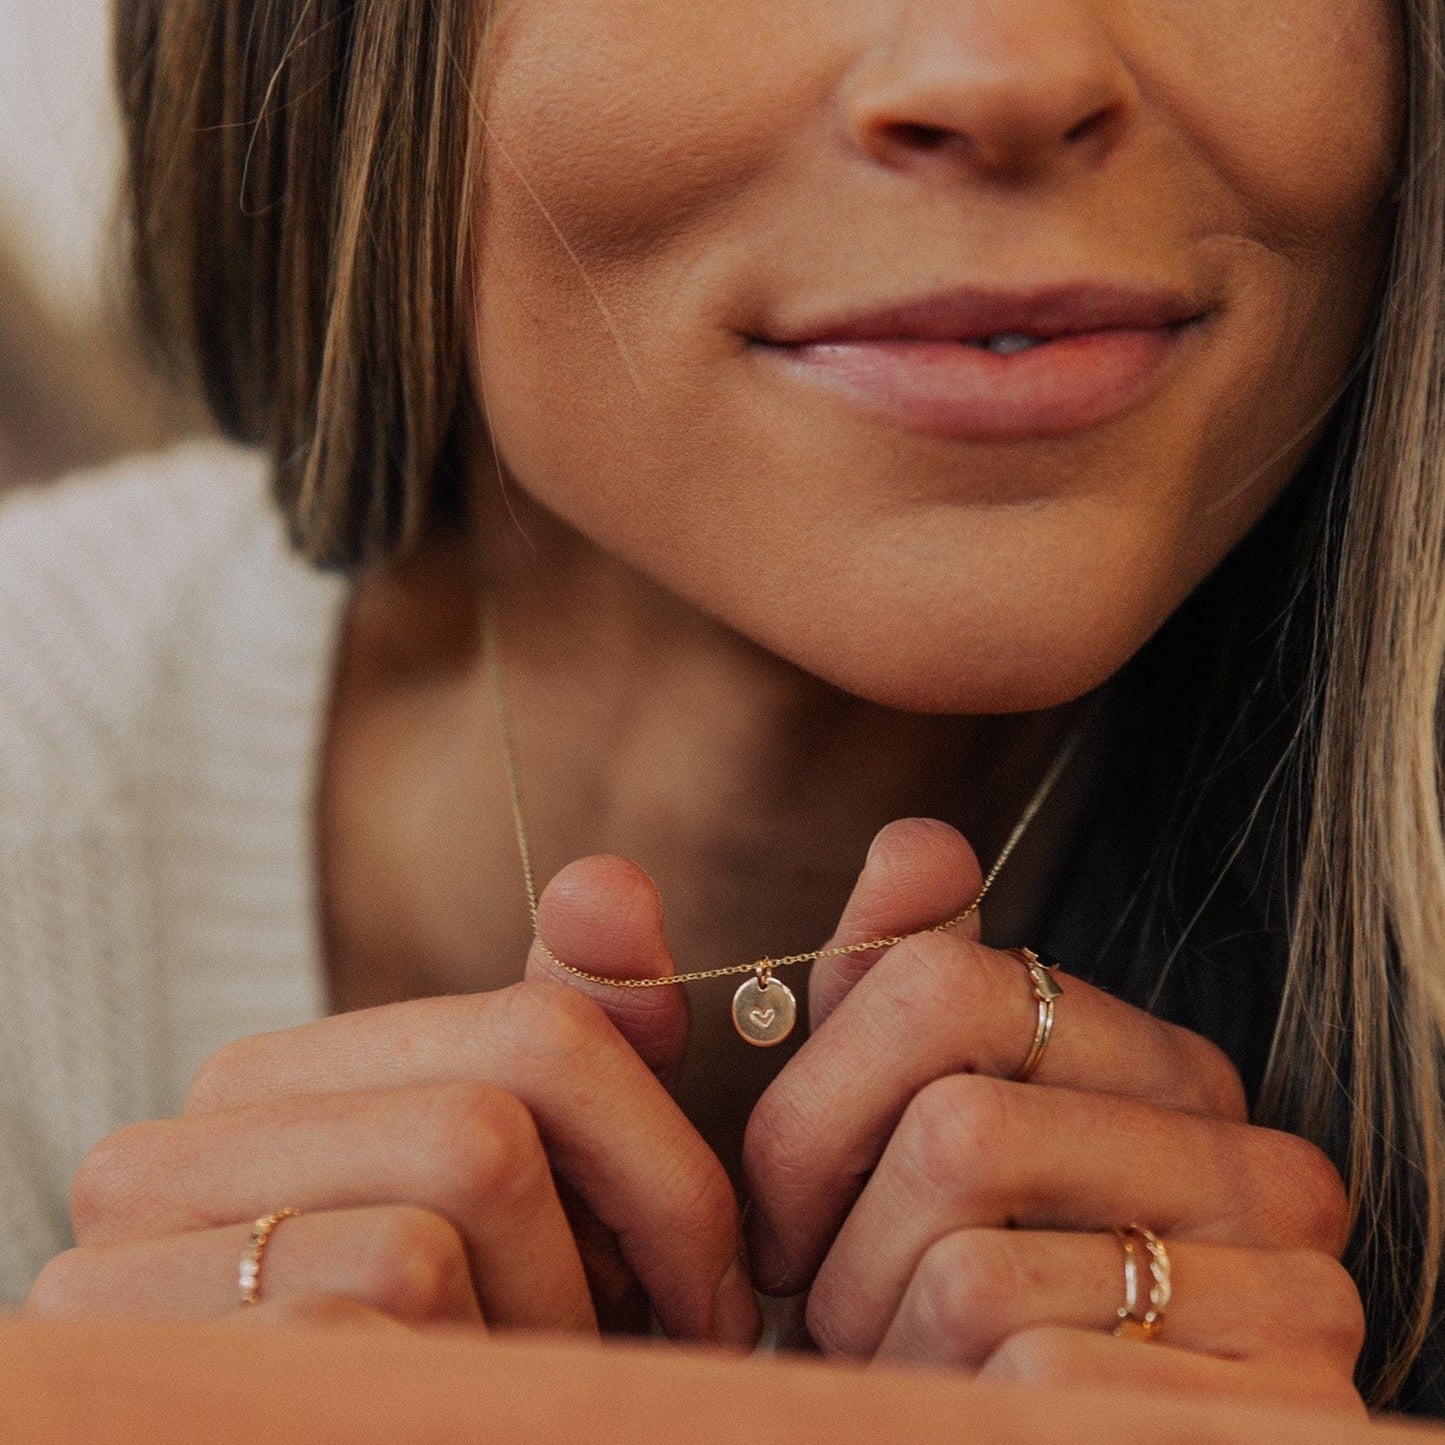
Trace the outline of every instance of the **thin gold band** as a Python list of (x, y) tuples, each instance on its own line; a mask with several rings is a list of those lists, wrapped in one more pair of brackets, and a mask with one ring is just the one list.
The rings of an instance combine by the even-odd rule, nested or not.
[[(1125, 1285), (1125, 1302), (1118, 1310), (1113, 1333), (1116, 1337), (1146, 1342), (1155, 1341), (1163, 1324), (1164, 1314), (1172, 1299), (1172, 1266), (1167, 1249), (1158, 1235), (1143, 1225), (1136, 1223), (1113, 1230), (1124, 1251)], [(1141, 1308), (1140, 1245), (1146, 1258), (1150, 1279), (1147, 1308)]]
[(287, 1207), (256, 1220), (239, 1265), (238, 1281), (242, 1306), (253, 1306), (259, 1303), (261, 1266), (272, 1233), (282, 1220), (297, 1216), (300, 1211), (292, 1207)]
[(1035, 1033), (1028, 1056), (1014, 1077), (1014, 1082), (1027, 1082), (1038, 1067), (1050, 1042), (1054, 1026), (1056, 1000), (1062, 996), (1063, 990), (1053, 975), (1059, 966), (1058, 961), (1046, 954), (1041, 954), (1027, 948), (1017, 948), (1010, 951), (1022, 961), (1029, 972), (1037, 1005), (1037, 1015)]

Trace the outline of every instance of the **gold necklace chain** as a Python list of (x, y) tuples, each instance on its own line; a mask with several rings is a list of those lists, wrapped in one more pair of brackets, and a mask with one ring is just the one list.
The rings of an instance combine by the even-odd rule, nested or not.
[[(561, 960), (541, 938), (538, 926), (538, 902), (530, 842), (523, 812), (511, 721), (502, 674), (500, 634), (491, 597), (487, 598), (484, 613), (484, 648), (492, 697), (502, 744), (512, 812), (534, 938), (548, 958), (567, 974), (591, 983), (624, 989), (650, 989), (752, 973), (762, 978), (781, 968), (894, 947), (913, 934), (892, 936), (740, 964), (661, 977), (617, 978), (587, 972)], [(1071, 731), (1004, 845), (975, 898), (963, 911), (941, 923), (913, 933), (948, 932), (971, 917), (979, 908), (1016, 847), (1076, 751), (1092, 716), (1090, 711)]]

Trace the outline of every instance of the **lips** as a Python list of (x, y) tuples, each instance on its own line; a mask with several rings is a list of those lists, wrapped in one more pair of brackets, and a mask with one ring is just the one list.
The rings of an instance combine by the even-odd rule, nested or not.
[(1062, 435), (1106, 422), (1140, 406), (1157, 388), (1209, 309), (1178, 289), (1087, 282), (1011, 291), (966, 289), (937, 294), (856, 313), (777, 327), (756, 340), (759, 352), (794, 380), (828, 391), (877, 418), (925, 434), (987, 443)]

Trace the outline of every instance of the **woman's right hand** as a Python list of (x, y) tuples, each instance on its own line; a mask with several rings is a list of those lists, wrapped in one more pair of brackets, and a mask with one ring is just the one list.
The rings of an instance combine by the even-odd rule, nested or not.
[[(751, 1346), (758, 1330), (756, 1302), (739, 1254), (738, 1206), (726, 1172), (660, 1081), (679, 1063), (687, 1036), (686, 1001), (680, 989), (614, 990), (567, 983), (534, 944), (523, 983), (488, 994), (418, 1000), (352, 1013), (228, 1045), (201, 1066), (181, 1118), (137, 1124), (105, 1138), (84, 1161), (72, 1189), (76, 1246), (46, 1266), (27, 1301), (33, 1313), (215, 1317), (239, 1305), (238, 1266), (254, 1220), (288, 1205), (302, 1212), (278, 1225), (265, 1251), (262, 1289), (265, 1300), (342, 1298), (402, 1320), (589, 1332), (640, 1285), (665, 1330), (673, 1337)], [(563, 870), (544, 893), (539, 914), (544, 934), (564, 958), (595, 973), (620, 977), (670, 973), (656, 889), (642, 872), (619, 858), (591, 858)]]

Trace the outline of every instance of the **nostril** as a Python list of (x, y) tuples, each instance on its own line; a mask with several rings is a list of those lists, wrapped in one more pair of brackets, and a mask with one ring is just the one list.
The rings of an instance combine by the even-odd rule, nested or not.
[(1072, 142), (1084, 138), (1101, 125), (1107, 119), (1109, 112), (1107, 107), (1094, 111), (1069, 130), (1065, 136), (1065, 141)]
[(900, 122), (888, 127), (895, 138), (912, 149), (935, 150), (941, 148), (949, 138), (950, 132), (944, 128), (925, 124)]

